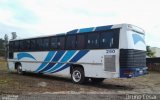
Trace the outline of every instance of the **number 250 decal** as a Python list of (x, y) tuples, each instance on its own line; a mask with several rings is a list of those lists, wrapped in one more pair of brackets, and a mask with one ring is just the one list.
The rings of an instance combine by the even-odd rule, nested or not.
[(115, 53), (115, 50), (106, 50), (106, 53)]

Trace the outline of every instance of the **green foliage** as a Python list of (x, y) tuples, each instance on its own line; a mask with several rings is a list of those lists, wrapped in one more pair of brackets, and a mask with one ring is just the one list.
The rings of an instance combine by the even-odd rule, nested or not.
[(150, 47), (151, 46), (147, 46), (146, 48), (147, 50), (147, 56), (152, 58), (155, 57), (155, 52), (152, 51)]

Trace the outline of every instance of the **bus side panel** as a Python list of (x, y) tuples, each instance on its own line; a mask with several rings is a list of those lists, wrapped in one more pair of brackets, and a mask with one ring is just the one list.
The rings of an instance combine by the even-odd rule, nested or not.
[(84, 65), (85, 75), (87, 77), (101, 78), (115, 78), (119, 77), (119, 74), (115, 72), (104, 71), (104, 68), (100, 65)]
[[(78, 61), (78, 63), (83, 63), (82, 64), (84, 68), (85, 74), (86, 77), (90, 77), (105, 78), (114, 78), (119, 77), (119, 50), (117, 49), (109, 49), (105, 50), (90, 50), (83, 58)], [(107, 61), (105, 61), (105, 57), (112, 56), (112, 55), (116, 57), (115, 58), (113, 61), (115, 65), (110, 67), (115, 67), (115, 70), (113, 71), (109, 71), (109, 68), (108, 70), (104, 63), (110, 63), (110, 61), (105, 62)], [(85, 63), (82, 62), (87, 62)]]
[(24, 71), (28, 71), (33, 72), (42, 64), (48, 53), (49, 52), (16, 52), (18, 53), (14, 53), (14, 56), (15, 62), (20, 62), (22, 66), (22, 70)]
[(70, 65), (69, 67), (61, 71), (54, 73), (45, 73), (48, 74), (61, 76), (70, 76)]
[[(119, 50), (117, 49), (109, 49), (105, 50), (106, 49), (102, 50), (90, 50), (86, 53), (76, 61), (74, 62), (70, 62), (70, 63), (82, 65), (84, 68), (84, 70), (86, 77), (90, 77), (105, 78), (112, 78), (119, 77), (119, 56)], [(69, 75), (70, 71), (70, 69), (69, 65), (66, 64), (66, 62), (69, 62), (72, 58), (77, 57), (80, 55), (76, 56), (81, 51), (77, 50), (76, 51), (73, 56), (72, 54), (71, 59), (66, 58), (69, 57), (64, 55), (67, 55), (67, 52), (74, 52), (72, 51), (63, 51), (66, 53), (63, 53), (57, 61), (61, 63), (55, 70), (50, 71), (50, 69), (54, 69), (55, 66), (58, 65), (57, 63), (52, 65), (53, 64), (49, 63), (54, 56), (54, 55), (51, 56), (49, 60), (45, 64), (44, 62), (47, 57), (49, 53), (50, 52), (23, 52), (15, 53), (14, 55), (14, 59), (18, 59), (16, 61), (21, 63), (22, 65), (22, 70), (25, 71), (35, 72), (38, 73), (42, 71), (42, 74), (43, 73), (50, 74), (65, 75)], [(104, 62), (105, 64), (104, 58), (110, 56), (110, 55), (114, 55), (115, 57), (116, 58), (112, 61), (116, 64), (115, 65), (111, 67), (115, 67), (115, 71), (114, 72), (106, 70), (104, 70), (105, 68)], [(65, 62), (60, 62), (62, 58), (69, 59)], [(66, 67), (63, 69), (64, 65)], [(42, 70), (44, 69), (47, 69), (43, 71)], [(109, 63), (111, 62), (107, 62), (105, 63)], [(61, 69), (62, 67), (62, 70), (58, 70)], [(84, 49), (83, 51), (85, 52)], [(36, 70), (39, 69), (38, 71)], [(112, 52), (113, 51), (115, 52)], [(44, 66), (41, 66), (42, 65)]]

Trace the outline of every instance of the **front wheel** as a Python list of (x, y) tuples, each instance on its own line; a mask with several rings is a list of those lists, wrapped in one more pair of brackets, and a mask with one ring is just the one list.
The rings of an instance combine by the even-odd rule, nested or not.
[(73, 83), (80, 84), (84, 83), (88, 78), (86, 78), (84, 72), (83, 68), (79, 67), (75, 67), (77, 68), (74, 68), (71, 74), (71, 78)]
[(21, 65), (17, 65), (17, 73), (21, 75), (23, 74), (22, 67)]

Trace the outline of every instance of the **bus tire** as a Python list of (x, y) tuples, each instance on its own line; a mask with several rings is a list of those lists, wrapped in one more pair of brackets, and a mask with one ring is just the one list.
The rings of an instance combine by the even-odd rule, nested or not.
[(20, 76), (21, 75), (25, 72), (22, 71), (22, 66), (19, 64), (17, 64), (17, 72)]
[(104, 78), (91, 78), (91, 81), (94, 83), (102, 83), (104, 80)]
[(77, 67), (73, 68), (73, 69), (71, 73), (71, 76), (72, 82), (78, 84), (82, 84), (86, 82), (88, 78), (85, 77), (84, 70), (82, 67)]

